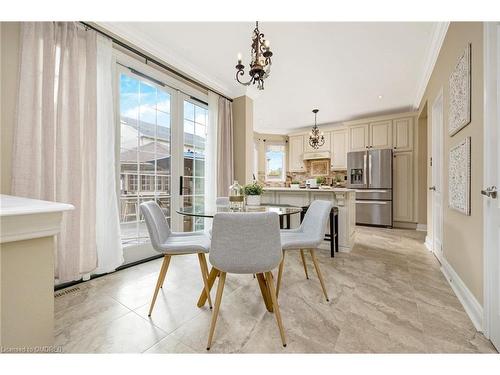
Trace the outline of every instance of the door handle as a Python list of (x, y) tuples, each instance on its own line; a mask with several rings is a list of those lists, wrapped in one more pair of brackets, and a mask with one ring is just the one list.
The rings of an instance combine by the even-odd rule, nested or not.
[(432, 186), (428, 188), (430, 189), (428, 190), (432, 191), (436, 191), (436, 187), (434, 186)]
[(495, 199), (497, 198), (497, 191), (496, 186), (491, 186), (485, 190), (481, 190), (481, 194), (490, 198)]
[(371, 186), (372, 180), (372, 156), (370, 153), (369, 158), (369, 167), (368, 165), (369, 171), (369, 178), (368, 185)]
[(366, 175), (367, 161), (367, 157), (366, 152), (363, 156), (363, 184), (367, 185), (366, 184)]

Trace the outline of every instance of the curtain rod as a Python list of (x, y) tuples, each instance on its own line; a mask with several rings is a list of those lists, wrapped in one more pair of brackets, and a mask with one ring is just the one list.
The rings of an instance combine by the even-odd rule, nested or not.
[(123, 42), (117, 39), (103, 31), (95, 27), (88, 23), (80, 21), (82, 25), (89, 29), (91, 29), (108, 38), (114, 43), (139, 56), (146, 60), (146, 65), (148, 60), (150, 61), (171, 73), (197, 86), (201, 87), (206, 90), (211, 91), (223, 97), (231, 102), (234, 100), (189, 77), (173, 68), (166, 65), (152, 57), (147, 55), (126, 43)]

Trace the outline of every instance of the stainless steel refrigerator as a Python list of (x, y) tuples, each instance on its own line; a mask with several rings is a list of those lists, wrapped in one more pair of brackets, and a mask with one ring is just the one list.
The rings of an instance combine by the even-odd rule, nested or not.
[(359, 224), (392, 227), (392, 162), (393, 158), (392, 149), (368, 149), (370, 150), (355, 152), (348, 152), (347, 159), (348, 187), (356, 190), (356, 223)]

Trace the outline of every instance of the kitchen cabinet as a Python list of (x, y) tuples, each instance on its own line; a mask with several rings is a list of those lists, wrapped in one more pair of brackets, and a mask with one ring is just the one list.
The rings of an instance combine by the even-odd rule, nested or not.
[(413, 130), (414, 126), (413, 122), (413, 118), (407, 117), (393, 120), (393, 147), (395, 152), (404, 151), (413, 151)]
[(347, 160), (348, 138), (348, 131), (346, 127), (341, 129), (331, 131), (330, 135), (331, 151), (331, 170), (347, 170)]
[(365, 150), (369, 145), (369, 124), (361, 124), (359, 125), (354, 125), (349, 127), (349, 132), (348, 136), (349, 140), (349, 151), (361, 151)]
[(388, 148), (392, 148), (392, 130), (393, 132), (391, 120), (375, 122), (369, 124), (369, 147), (372, 148), (383, 149)]
[(301, 135), (297, 135), (293, 136), (289, 136), (288, 149), (288, 160), (289, 164), (288, 171), (293, 172), (305, 172), (305, 167), (303, 159), (304, 147), (304, 140), (305, 136)]
[(393, 154), (393, 221), (398, 222), (413, 222), (413, 207), (414, 203), (413, 196), (413, 152), (397, 152)]
[(325, 141), (323, 145), (317, 149), (315, 149), (309, 145), (309, 135), (305, 135), (303, 136), (304, 146), (304, 152), (315, 152), (326, 151), (330, 151), (330, 132), (326, 132), (322, 135), (324, 135), (324, 139)]

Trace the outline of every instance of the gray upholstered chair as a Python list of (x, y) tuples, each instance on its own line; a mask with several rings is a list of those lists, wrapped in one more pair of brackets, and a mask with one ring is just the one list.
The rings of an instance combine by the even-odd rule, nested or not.
[(333, 205), (330, 201), (316, 200), (311, 203), (299, 228), (285, 230), (281, 230), (281, 240), (283, 252), (283, 259), (279, 267), (277, 286), (277, 296), (279, 292), (283, 274), (285, 255), (289, 250), (300, 250), (302, 260), (306, 277), (309, 278), (305, 261), (304, 249), (308, 249), (310, 254), (326, 300), (329, 301), (329, 299), (326, 288), (318, 262), (316, 258), (315, 251), (320, 245), (324, 239), (326, 230), (326, 225)]
[(228, 207), (230, 203), (229, 198), (230, 197), (217, 197), (216, 200), (216, 206)]
[(219, 279), (208, 339), (207, 350), (210, 349), (221, 302), (226, 277), (226, 273), (247, 274), (256, 274), (259, 282), (266, 307), (270, 304), (272, 308), (267, 310), (273, 311), (277, 321), (283, 345), (286, 346), (285, 334), (277, 301), (272, 272), (280, 263), (282, 259), (282, 254), (279, 230), (279, 219), (277, 213), (217, 213), (214, 217), (212, 231), (212, 243), (209, 258), (210, 262), (219, 275)]
[(162, 288), (172, 255), (198, 254), (201, 272), (205, 291), (207, 294), (210, 308), (212, 308), (207, 278), (208, 276), (208, 267), (206, 261), (205, 254), (209, 252), (210, 246), (210, 240), (206, 234), (202, 232), (172, 232), (169, 227), (168, 223), (159, 205), (155, 201), (150, 201), (140, 204), (140, 210), (144, 217), (153, 248), (164, 255), (163, 261), (149, 311), (148, 315), (150, 317), (160, 288)]

